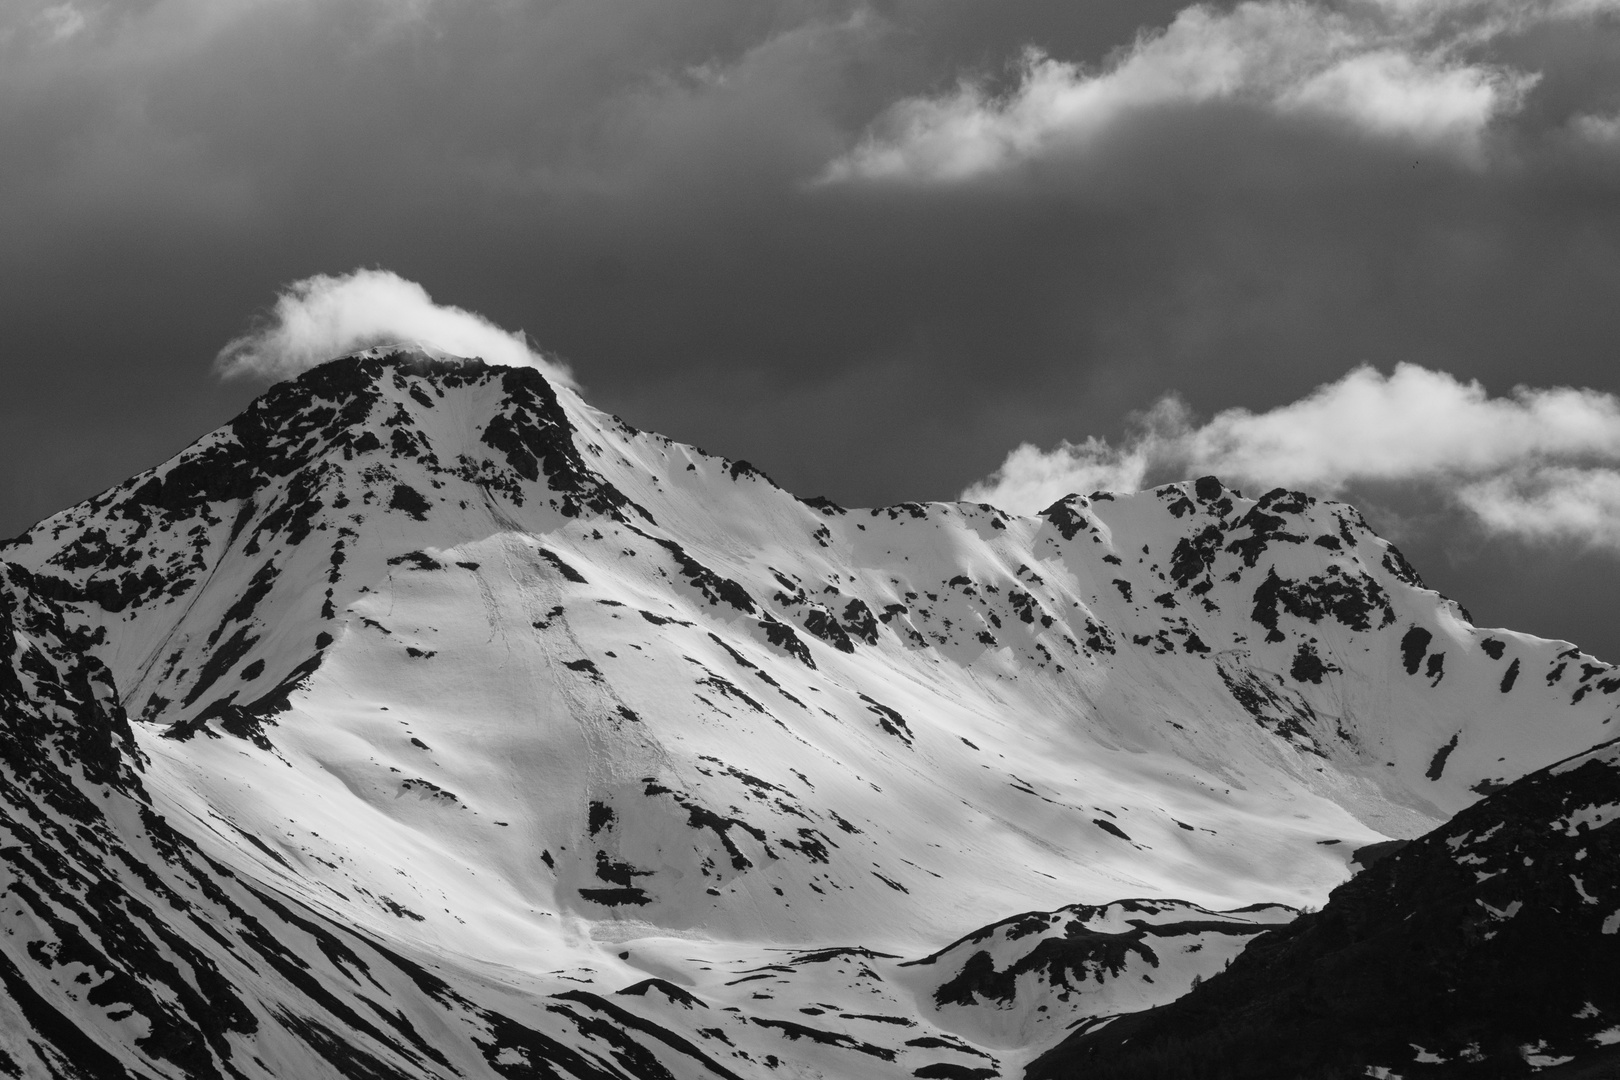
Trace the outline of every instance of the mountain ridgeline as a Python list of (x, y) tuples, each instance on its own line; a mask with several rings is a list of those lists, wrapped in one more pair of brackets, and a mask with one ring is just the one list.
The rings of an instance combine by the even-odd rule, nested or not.
[[(1354, 928), (1462, 902), (1435, 860), (1459, 821), (1528, 836), (1545, 808), (1516, 794), (1576, 773), (1585, 778), (1559, 812), (1620, 802), (1610, 771), (1542, 771), (1615, 736), (1620, 672), (1566, 643), (1473, 626), (1350, 507), (1279, 489), (1251, 499), (1210, 476), (1131, 495), (1072, 495), (1032, 518), (964, 502), (853, 509), (787, 494), (756, 469), (624, 425), (532, 371), (371, 349), (273, 387), (233, 421), (164, 463), (0, 545), (1, 840), (0, 1075), (186, 1077), (987, 1077), (1101, 1068), (1132, 1030), (1202, 1046), (1204, 1023), (1280, 972), (1302, 977), (1361, 930), (1322, 931), (1343, 909)], [(1461, 1030), (1419, 1044), (1457, 1071), (1475, 1061), (1553, 1062), (1605, 1044), (1618, 1006), (1598, 994), (1579, 1023), (1506, 1029), (1495, 1050)], [(1478, 894), (1510, 929), (1557, 924), (1580, 941), (1590, 926), (1527, 913), (1546, 875), (1524, 866)], [(1420, 1070), (1428, 1059), (1346, 1034), (1337, 1063)], [(1361, 849), (1438, 830), (1347, 882)], [(1601, 932), (1616, 901), (1593, 874), (1579, 912)]]

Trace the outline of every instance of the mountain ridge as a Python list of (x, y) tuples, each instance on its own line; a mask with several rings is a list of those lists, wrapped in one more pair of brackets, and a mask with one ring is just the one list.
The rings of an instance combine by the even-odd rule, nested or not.
[[(566, 985), (625, 988), (661, 1022), (738, 993), (703, 973), (764, 964), (762, 949), (867, 949), (760, 974), (772, 998), (739, 1000), (742, 1027), (680, 1037), (747, 1069), (771, 1055), (837, 1077), (887, 1059), (900, 1064), (927, 1050), (867, 1033), (903, 1028), (815, 1001), (852, 993), (1014, 1068), (1111, 994), (1143, 1006), (1174, 998), (1218, 951), (1176, 952), (1175, 972), (1052, 962), (1061, 941), (1125, 895), (1217, 913), (1257, 904), (1314, 906), (1348, 873), (1353, 848), (1426, 832), (1493, 789), (1607, 736), (1620, 676), (1567, 644), (1475, 628), (1351, 508), (1279, 489), (1249, 500), (1210, 476), (1129, 496), (1070, 496), (1030, 519), (975, 504), (908, 504), (862, 511), (792, 496), (755, 469), (631, 428), (534, 372), (379, 351), (330, 363), (271, 389), (234, 421), (161, 464), (0, 546), (118, 689), (154, 808), (211, 860), (376, 940), (436, 957), (458, 976), (553, 994)], [(925, 967), (897, 966), (1034, 910), (1049, 928)], [(840, 1016), (826, 1042), (780, 1026)]]

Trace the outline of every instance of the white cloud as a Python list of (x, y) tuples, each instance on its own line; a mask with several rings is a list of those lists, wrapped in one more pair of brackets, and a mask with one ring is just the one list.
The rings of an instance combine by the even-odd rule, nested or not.
[(966, 488), (959, 498), (974, 503), (986, 502), (1023, 513), (1034, 513), (1073, 492), (1088, 493), (1098, 490), (1132, 491), (1142, 487), (1150, 461), (1145, 449), (1137, 446), (1116, 447), (1091, 436), (1078, 445), (1065, 440), (1049, 452), (1025, 442), (1012, 451), (995, 474)]
[(1592, 546), (1620, 550), (1620, 471), (1608, 468), (1547, 467), (1528, 470), (1518, 474), (1493, 477), (1463, 486), (1456, 496), (1489, 530), (1537, 540), (1576, 540)]
[(1230, 481), (1269, 487), (1283, 485), (1335, 496), (1356, 482), (1391, 481), (1428, 485), (1471, 513), (1485, 530), (1541, 540), (1562, 538), (1620, 550), (1620, 398), (1589, 389), (1518, 387), (1505, 397), (1491, 397), (1478, 382), (1462, 382), (1445, 373), (1403, 364), (1386, 376), (1369, 367), (1358, 368), (1295, 402), (1261, 413), (1239, 408), (1224, 411), (1196, 426), (1174, 399), (1163, 400), (1119, 447), (1095, 438), (1042, 451), (1026, 444), (1011, 452), (997, 473), (965, 490), (962, 497), (1025, 513), (1037, 511), (1063, 495), (1106, 487), (1135, 488), (1152, 472), (1213, 473)]
[(293, 282), (282, 290), (264, 324), (229, 342), (216, 356), (215, 367), (225, 377), (287, 378), (340, 355), (376, 345), (420, 345), (452, 356), (479, 358), (493, 365), (539, 368), (549, 376), (571, 386), (573, 379), (567, 368), (539, 354), (522, 331), (508, 332), (478, 313), (435, 303), (422, 286), (383, 269), (358, 269), (344, 276), (317, 275)]
[(1448, 374), (1402, 363), (1387, 378), (1371, 367), (1360, 367), (1298, 401), (1258, 415), (1242, 408), (1222, 412), (1201, 428), (1183, 433), (1177, 447), (1189, 460), (1210, 470), (1336, 492), (1355, 480), (1414, 480), (1436, 475), (1478, 476), (1510, 470), (1525, 463), (1588, 456), (1620, 460), (1620, 400), (1592, 390), (1516, 388), (1510, 398), (1491, 398), (1477, 382), (1462, 383)]
[(80, 33), (89, 24), (85, 14), (71, 3), (61, 3), (44, 8), (36, 18), (36, 25), (41, 29), (46, 40), (51, 43), (63, 42)]
[(1187, 409), (1174, 396), (1161, 399), (1151, 410), (1132, 418), (1133, 434), (1123, 445), (1115, 446), (1093, 436), (1078, 444), (1065, 440), (1048, 452), (1026, 442), (1013, 450), (993, 475), (968, 487), (960, 497), (969, 502), (987, 502), (1019, 513), (1035, 513), (1072, 492), (1088, 493), (1096, 490), (1135, 491), (1145, 482), (1149, 469), (1162, 458), (1176, 456), (1176, 446), (1190, 429)]
[(1537, 80), (1535, 75), (1505, 72), (1485, 67), (1450, 63), (1431, 57), (1417, 57), (1393, 48), (1351, 56), (1278, 96), (1278, 107), (1338, 117), (1371, 134), (1395, 137), (1404, 136), (1424, 144), (1457, 147), (1471, 154), (1477, 151), (1479, 138), (1495, 116), (1514, 109)]
[(1584, 114), (1572, 118), (1571, 126), (1579, 137), (1589, 142), (1606, 147), (1620, 145), (1620, 114), (1612, 115)]
[(1045, 154), (1087, 145), (1136, 114), (1170, 106), (1189, 107), (1216, 101), (1244, 104), (1281, 116), (1317, 116), (1372, 136), (1408, 140), (1477, 162), (1482, 138), (1493, 121), (1517, 110), (1539, 77), (1467, 57), (1470, 52), (1537, 21), (1585, 17), (1613, 6), (1609, 1), (1515, 5), (1498, 2), (1452, 3), (1442, 0), (1333, 5), (1296, 0), (1250, 0), (1226, 11), (1198, 4), (1182, 9), (1164, 30), (1145, 35), (1095, 71), (1032, 51), (1022, 59), (1019, 84), (1004, 96), (991, 95), (980, 81), (968, 80), (945, 96), (908, 98), (893, 105), (855, 149), (827, 166), (823, 182), (864, 180), (956, 181), (990, 173)]

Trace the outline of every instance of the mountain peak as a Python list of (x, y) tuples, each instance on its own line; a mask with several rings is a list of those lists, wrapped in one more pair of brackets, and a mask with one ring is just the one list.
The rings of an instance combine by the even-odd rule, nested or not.
[[(1139, 492), (1068, 497), (1031, 518), (972, 503), (910, 503), (862, 510), (793, 497), (755, 469), (627, 426), (531, 370), (379, 348), (335, 360), (267, 391), (240, 416), (156, 468), (43, 522), (3, 551), (103, 671), (145, 767), (144, 786), (211, 859), (395, 944), (575, 994), (586, 984), (685, 1011), (733, 1000), (725, 979), (772, 978), (773, 990), (712, 1030), (763, 1060), (760, 1040), (837, 999), (843, 1012), (950, 1026), (960, 1011), (1015, 998), (1033, 1010), (997, 1023), (961, 1021), (985, 1045), (1067, 1027), (1093, 997), (1088, 964), (1115, 980), (1174, 933), (1136, 928), (1124, 953), (1105, 927), (1148, 917), (1120, 897), (1160, 897), (1211, 946), (1119, 991), (1119, 1000), (1154, 1004), (1272, 918), (1208, 918), (1252, 905), (1314, 906), (1348, 874), (1356, 847), (1424, 832), (1493, 789), (1605, 737), (1620, 673), (1563, 644), (1479, 627), (1422, 582), (1351, 506), (1280, 489), (1251, 500), (1211, 476)], [(929, 1069), (945, 1038), (866, 1034), (837, 1051)], [(1003, 925), (928, 966), (884, 966)], [(790, 947), (810, 958), (751, 972), (763, 949)]]

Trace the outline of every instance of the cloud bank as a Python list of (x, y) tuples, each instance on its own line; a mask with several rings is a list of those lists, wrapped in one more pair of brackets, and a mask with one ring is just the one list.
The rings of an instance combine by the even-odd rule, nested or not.
[(1198, 426), (1176, 398), (1163, 398), (1118, 446), (1095, 438), (1043, 450), (1026, 443), (1015, 449), (992, 476), (967, 488), (961, 497), (1031, 514), (1072, 491), (1136, 490), (1152, 475), (1212, 473), (1245, 485), (1299, 487), (1326, 495), (1340, 495), (1359, 482), (1407, 483), (1430, 487), (1467, 512), (1488, 532), (1532, 540), (1567, 540), (1620, 551), (1620, 397), (1588, 389), (1516, 387), (1508, 397), (1491, 397), (1479, 383), (1404, 363), (1387, 376), (1365, 365), (1297, 401), (1263, 412), (1229, 408)]
[(407, 344), (424, 346), (455, 357), (478, 358), (494, 365), (538, 368), (552, 378), (572, 386), (572, 376), (566, 367), (541, 355), (522, 332), (507, 331), (481, 315), (455, 306), (436, 304), (422, 286), (383, 269), (358, 269), (346, 275), (313, 275), (285, 286), (262, 324), (227, 343), (215, 357), (215, 369), (225, 378), (248, 377), (269, 380), (286, 379), (337, 356), (376, 345)]
[[(759, 463), (787, 488), (854, 506), (953, 496), (1024, 440), (1044, 449), (1085, 432), (1125, 445), (1119, 418), (1175, 388), (1200, 421), (1238, 404), (1260, 413), (1300, 399), (1359, 364), (1406, 360), (1505, 392), (1517, 382), (1618, 391), (1613, 356), (1620, 315), (1620, 23), (1613, 0), (1271, 0), (1249, 8), (1234, 0), (900, 0), (2, 0), (0, 17), (0, 310), (7, 392), (0, 394), (0, 534), (9, 534), (174, 452), (182, 438), (229, 419), (259, 387), (252, 380), (197, 379), (196, 361), (245, 331), (244, 318), (311, 271), (387, 266), (502, 327), (542, 332), (545, 347), (588, 364), (593, 402), (638, 425)], [(1620, 628), (1590, 596), (1611, 558), (1564, 550), (1540, 579), (1499, 571), (1511, 543), (1426, 549), (1420, 528), (1398, 539), (1437, 584), (1509, 624), (1575, 638), (1620, 658)], [(982, 138), (937, 143), (941, 155), (989, 149), (946, 182), (902, 135), (910, 103), (953, 104), (963, 83), (978, 88), (978, 108), (942, 112), (985, 125)], [(915, 151), (896, 176), (812, 182), (868, 144)], [(1543, 489), (1513, 484), (1521, 502)]]
[(855, 149), (831, 163), (822, 177), (827, 182), (860, 180), (963, 181), (1065, 151), (1088, 150), (1099, 138), (1154, 110), (1226, 104), (1281, 118), (1336, 125), (1352, 133), (1440, 151), (1479, 165), (1486, 133), (1494, 121), (1518, 111), (1541, 76), (1481, 58), (1497, 40), (1544, 23), (1591, 19), (1615, 6), (1606, 0), (1543, 3), (1427, 0), (1322, 5), (1293, 0), (1250, 0), (1227, 9), (1201, 4), (1183, 8), (1163, 31), (1146, 32), (1099, 67), (1061, 61), (1033, 48), (1024, 53), (1015, 88), (997, 95), (980, 79), (968, 79), (945, 95), (909, 97), (894, 104)]

